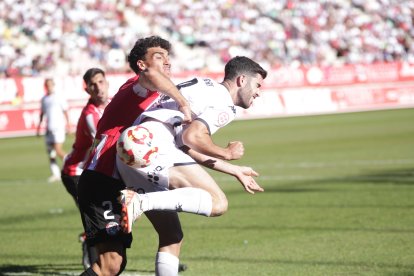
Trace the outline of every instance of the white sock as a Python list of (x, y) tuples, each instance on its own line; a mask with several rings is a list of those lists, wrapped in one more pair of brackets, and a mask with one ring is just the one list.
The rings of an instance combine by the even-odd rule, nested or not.
[(53, 175), (57, 177), (60, 177), (60, 169), (58, 165), (57, 164), (53, 162), (54, 163), (50, 163), (50, 169)]
[(141, 194), (142, 202), (141, 206), (144, 212), (151, 210), (164, 210), (171, 211), (192, 213), (206, 216), (210, 216), (212, 209), (212, 199), (210, 193), (202, 189), (189, 187), (187, 188), (181, 188), (173, 190), (166, 191)]
[(179, 259), (175, 256), (169, 253), (165, 252), (158, 252), (156, 256), (155, 269), (155, 275), (160, 276), (167, 276), (178, 275), (179, 261)]

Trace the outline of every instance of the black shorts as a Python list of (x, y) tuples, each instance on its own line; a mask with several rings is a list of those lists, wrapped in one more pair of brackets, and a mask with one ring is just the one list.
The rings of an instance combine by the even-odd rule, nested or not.
[(125, 248), (130, 248), (132, 241), (132, 234), (126, 234), (122, 231), (120, 226), (121, 206), (117, 199), (121, 190), (125, 189), (125, 185), (121, 180), (115, 179), (99, 172), (88, 170), (84, 170), (80, 177), (78, 184), (78, 200), (82, 221), (86, 235), (86, 241), (88, 245), (93, 246), (98, 243), (110, 241), (117, 241), (123, 243)]
[(61, 173), (61, 179), (68, 193), (72, 196), (75, 201), (76, 205), (78, 205), (77, 192), (77, 185), (79, 180), (79, 176), (78, 175), (72, 176), (66, 174), (62, 172)]

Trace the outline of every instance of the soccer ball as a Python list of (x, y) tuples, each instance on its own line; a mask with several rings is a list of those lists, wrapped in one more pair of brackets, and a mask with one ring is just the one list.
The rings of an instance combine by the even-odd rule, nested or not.
[(116, 145), (117, 153), (121, 160), (126, 164), (132, 167), (137, 168), (142, 168), (150, 165), (153, 160), (157, 157), (158, 153), (158, 147), (152, 146), (153, 139), (153, 135), (147, 128), (138, 125), (130, 127), (124, 130), (118, 140)]

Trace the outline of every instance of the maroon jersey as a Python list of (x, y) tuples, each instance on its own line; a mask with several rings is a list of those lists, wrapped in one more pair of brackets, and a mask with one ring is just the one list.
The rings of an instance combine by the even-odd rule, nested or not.
[(67, 175), (72, 176), (80, 175), (81, 174), (90, 149), (92, 145), (96, 132), (96, 127), (100, 118), (101, 118), (104, 108), (100, 108), (95, 105), (89, 100), (87, 104), (83, 109), (79, 118), (75, 137), (75, 141), (72, 147), (72, 150), (65, 159), (62, 171)]
[(85, 168), (96, 171), (115, 178), (119, 178), (116, 168), (116, 144), (119, 137), (123, 130), (132, 125), (139, 115), (154, 103), (158, 98), (160, 94), (155, 91), (151, 91), (142, 87), (138, 83), (138, 75), (128, 80), (120, 88), (106, 108), (98, 124), (93, 149), (87, 162)]

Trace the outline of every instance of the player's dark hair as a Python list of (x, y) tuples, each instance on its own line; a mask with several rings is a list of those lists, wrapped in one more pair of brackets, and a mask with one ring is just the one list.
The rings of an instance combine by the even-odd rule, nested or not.
[(130, 52), (128, 56), (128, 60), (130, 68), (137, 74), (141, 71), (138, 66), (137, 63), (138, 60), (144, 60), (147, 52), (148, 48), (159, 47), (163, 48), (164, 49), (169, 52), (170, 52), (171, 47), (171, 43), (168, 41), (158, 36), (149, 36), (151, 37), (142, 38), (137, 40), (134, 46)]
[(242, 74), (252, 75), (256, 74), (260, 74), (261, 75), (263, 79), (265, 79), (267, 75), (267, 71), (264, 69), (257, 63), (249, 58), (248, 58), (244, 56), (237, 56), (229, 60), (225, 66), (225, 71), (224, 80), (233, 80), (238, 76)]
[(102, 74), (105, 78), (105, 73), (102, 69), (98, 68), (91, 68), (87, 70), (83, 76), (84, 83), (87, 85), (95, 75), (100, 74)]

